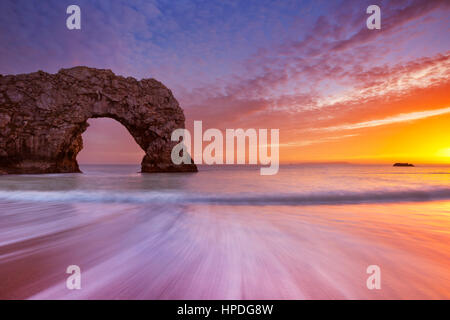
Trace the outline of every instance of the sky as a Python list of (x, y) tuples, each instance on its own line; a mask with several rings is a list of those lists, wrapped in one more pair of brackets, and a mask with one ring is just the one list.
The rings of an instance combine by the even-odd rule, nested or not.
[[(280, 160), (287, 163), (320, 161), (381, 162), (402, 161), (432, 163), (450, 163), (450, 10), (449, 0), (344, 1), (236, 0), (223, 1), (205, 0), (126, 0), (53, 1), (1, 0), (0, 5), (0, 74), (28, 73), (41, 70), (55, 74), (59, 69), (81, 65), (110, 69), (117, 74), (138, 78), (155, 78), (171, 89), (186, 114), (186, 127), (191, 130), (194, 120), (203, 120), (203, 128), (263, 128), (280, 130)], [(122, 125), (110, 119), (94, 119), (83, 137), (85, 147), (78, 158), (81, 163), (140, 163), (143, 153)], [(67, 30), (66, 25), (66, 7), (76, 3), (81, 9), (81, 30)], [(381, 9), (381, 30), (369, 30), (366, 26), (366, 7), (376, 3)]]

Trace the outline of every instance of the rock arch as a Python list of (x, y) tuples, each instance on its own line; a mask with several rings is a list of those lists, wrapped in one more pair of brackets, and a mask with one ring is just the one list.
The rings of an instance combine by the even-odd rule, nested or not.
[(144, 79), (140, 81), (130, 77), (116, 76), (112, 71), (83, 67), (75, 67), (68, 69), (62, 69), (56, 74), (50, 74), (40, 71), (28, 74), (0, 76), (0, 171), (13, 174), (24, 173), (61, 173), (80, 172), (76, 158), (77, 154), (83, 148), (82, 134), (88, 126), (87, 120), (91, 118), (112, 118), (124, 125), (145, 153), (141, 166), (143, 172), (197, 172), (195, 164), (174, 165), (171, 160), (171, 149), (177, 143), (170, 140), (173, 129), (184, 128), (185, 117), (182, 110), (170, 90), (155, 79)]

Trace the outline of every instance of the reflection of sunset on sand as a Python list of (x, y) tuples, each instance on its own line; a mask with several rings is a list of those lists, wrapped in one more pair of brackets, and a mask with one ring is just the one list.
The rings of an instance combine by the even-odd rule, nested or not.
[[(32, 298), (92, 298), (235, 299), (310, 299), (448, 298), (450, 294), (449, 264), (450, 240), (446, 232), (450, 223), (448, 218), (449, 202), (430, 205), (414, 205), (414, 210), (409, 205), (321, 207), (266, 207), (262, 209), (249, 207), (238, 210), (234, 207), (214, 207), (206, 209), (197, 206), (173, 207), (166, 211), (162, 208), (123, 205), (109, 206), (53, 206), (70, 217), (59, 222), (73, 225), (30, 241), (25, 241), (1, 248), (10, 257), (0, 265), (0, 270), (11, 275), (2, 290), (1, 297)], [(82, 291), (68, 291), (64, 286), (66, 261), (76, 262), (82, 269)], [(382, 291), (369, 291), (365, 286), (365, 268), (375, 262), (382, 267)], [(84, 216), (107, 211), (107, 215), (88, 221), (82, 221)], [(43, 205), (34, 206), (34, 211), (47, 210)], [(386, 218), (386, 211), (397, 213)]]

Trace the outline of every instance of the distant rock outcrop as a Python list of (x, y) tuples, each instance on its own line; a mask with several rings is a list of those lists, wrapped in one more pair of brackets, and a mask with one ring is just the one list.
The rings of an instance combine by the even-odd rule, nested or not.
[(146, 154), (142, 162), (142, 172), (188, 172), (197, 171), (195, 164), (174, 165), (171, 160), (171, 149), (177, 143), (170, 140), (173, 129), (184, 128), (185, 117), (182, 110), (170, 90), (155, 79), (144, 79), (140, 81), (130, 77), (116, 76), (112, 71), (81, 67), (62, 69), (56, 74), (50, 74), (40, 71), (28, 74), (0, 76), (0, 171), (12, 174), (25, 173), (57, 173), (80, 172), (76, 159), (77, 155), (83, 146), (82, 134), (88, 126), (87, 119), (105, 117), (115, 119), (125, 126)]
[(409, 163), (396, 163), (392, 166), (397, 167), (414, 167), (414, 165)]

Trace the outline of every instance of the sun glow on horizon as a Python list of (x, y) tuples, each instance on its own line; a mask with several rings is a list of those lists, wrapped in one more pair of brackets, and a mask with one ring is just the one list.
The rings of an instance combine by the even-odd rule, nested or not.
[(450, 161), (450, 147), (442, 149), (441, 149), (437, 152), (437, 156), (440, 157), (445, 157), (449, 158)]

